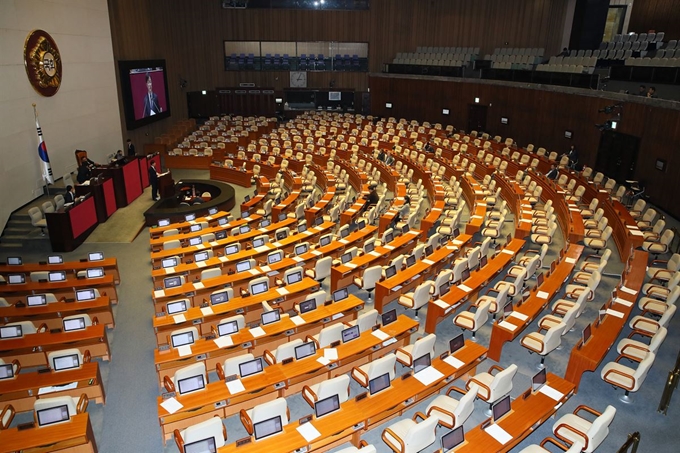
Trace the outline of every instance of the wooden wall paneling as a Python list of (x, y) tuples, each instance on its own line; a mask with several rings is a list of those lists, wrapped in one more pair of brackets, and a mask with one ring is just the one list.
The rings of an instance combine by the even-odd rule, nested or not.
[(628, 31), (639, 33), (651, 30), (661, 31), (665, 32), (664, 42), (674, 39), (680, 39), (680, 9), (676, 0), (639, 0), (633, 2), (632, 11), (629, 24)]

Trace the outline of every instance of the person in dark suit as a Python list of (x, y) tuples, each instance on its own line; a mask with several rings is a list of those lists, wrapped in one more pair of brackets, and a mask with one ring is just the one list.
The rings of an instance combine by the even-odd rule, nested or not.
[(575, 147), (574, 145), (571, 145), (570, 149), (567, 154), (567, 156), (569, 159), (569, 164), (570, 168), (574, 168), (578, 162), (579, 158), (578, 156), (578, 152)]
[(152, 81), (150, 74), (146, 73), (146, 80), (147, 92), (144, 98), (144, 106), (143, 117), (148, 117), (156, 114), (161, 112), (162, 110), (158, 102), (158, 96), (153, 92)]
[(127, 139), (127, 155), (130, 156), (135, 156), (136, 154), (135, 147), (131, 140), (132, 139)]
[(76, 198), (75, 193), (73, 186), (69, 185), (66, 188), (66, 192), (64, 196), (64, 198), (65, 204), (72, 203), (74, 203)]
[(546, 175), (547, 178), (553, 180), (557, 179), (559, 172), (555, 164), (552, 164), (552, 168), (551, 169)]
[(148, 170), (149, 176), (149, 181), (152, 188), (152, 198), (155, 202), (160, 199), (158, 195), (158, 174), (155, 161), (152, 161)]
[(86, 181), (91, 178), (91, 167), (87, 159), (82, 159), (81, 164), (78, 169), (77, 178), (77, 183), (82, 184)]

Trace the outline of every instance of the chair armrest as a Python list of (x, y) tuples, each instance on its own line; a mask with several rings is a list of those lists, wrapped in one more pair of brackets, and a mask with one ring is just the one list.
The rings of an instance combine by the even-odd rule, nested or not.
[(315, 403), (318, 399), (318, 396), (313, 392), (309, 386), (305, 385), (304, 385), (302, 389), (302, 396), (305, 400), (311, 407), (315, 407)]
[(499, 372), (504, 370), (506, 368), (501, 367), (498, 365), (492, 365), (488, 370), (487, 372), (492, 375), (494, 370), (495, 371)]
[(253, 426), (252, 421), (245, 410), (246, 409), (241, 409), (239, 412), (240, 419), (242, 423), (249, 435), (253, 435)]
[(447, 390), (446, 395), (449, 396), (453, 390), (454, 391), (455, 391), (462, 395), (463, 395), (467, 392), (466, 391), (456, 386), (452, 386)]
[(79, 414), (85, 413), (87, 411), (87, 407), (89, 402), (89, 398), (88, 397), (84, 392), (80, 397), (77, 404), (76, 409), (76, 413)]
[[(83, 363), (90, 363), (91, 361), (91, 354), (88, 348), (83, 354)], [(19, 369), (21, 368), (19, 363), (15, 360), (13, 363), (16, 362), (19, 364)], [(18, 374), (18, 371), (17, 372)]]
[(369, 445), (365, 440), (360, 440), (359, 445), (359, 447), (360, 449)]
[(481, 389), (485, 390), (486, 394), (486, 398), (482, 398), (486, 401), (489, 398), (491, 393), (491, 389), (485, 384), (479, 381), (474, 379), (474, 377), (473, 377), (466, 383), (466, 387), (469, 391), (469, 387), (471, 383), (474, 383), (478, 385), (480, 389)]
[(588, 448), (588, 440), (587, 434), (582, 432), (571, 426), (566, 424), (560, 424), (554, 428), (553, 427), (553, 432), (559, 439), (568, 444), (572, 444), (570, 440), (564, 437), (559, 434), (559, 430), (563, 428), (576, 434), (584, 439), (584, 449)]
[(602, 413), (597, 411), (594, 409), (588, 406), (584, 405), (579, 405), (573, 412), (574, 415), (578, 415), (578, 412), (583, 411), (589, 412), (591, 414), (597, 416), (595, 417), (599, 417)]
[(404, 441), (400, 438), (388, 427), (383, 432), (381, 436), (383, 440), (387, 445), (391, 447), (391, 446), (390, 442), (386, 439), (386, 433), (389, 433), (392, 438), (393, 438), (399, 443), (400, 447), (400, 453), (404, 453), (405, 451), (405, 446)]
[(422, 412), (418, 411), (413, 415), (412, 420), (415, 421), (418, 419), (416, 418), (420, 418), (424, 420), (428, 418)]
[[(610, 369), (612, 370), (608, 370), (602, 378), (604, 381), (616, 386), (631, 391), (634, 387), (635, 381), (632, 375), (627, 374), (615, 369)], [(629, 386), (625, 386), (620, 383), (614, 383), (607, 379), (610, 374), (615, 374), (628, 379), (632, 382)]]
[(641, 346), (633, 344), (626, 344), (622, 349), (619, 357), (624, 357), (632, 361), (639, 362), (639, 358), (632, 356), (626, 352), (629, 349), (635, 349), (647, 353), (651, 352), (648, 348)]
[(222, 364), (218, 362), (217, 364), (216, 362), (216, 372), (218, 376), (218, 379), (225, 381), (224, 369)]
[(565, 446), (555, 439), (551, 437), (547, 437), (541, 442), (540, 446), (545, 449), (545, 445), (549, 443), (550, 443), (556, 446), (562, 450), (562, 451), (566, 451), (568, 447)]
[(369, 382), (369, 378), (367, 374), (362, 370), (358, 367), (353, 367), (352, 370), (353, 375), (354, 373), (355, 372), (363, 377), (364, 380), (367, 384)]
[(175, 442), (180, 452), (184, 451), (184, 442), (181, 436), (179, 429), (175, 429), (173, 432), (173, 436), (175, 440)]
[(175, 392), (175, 388), (174, 384), (172, 380), (169, 376), (165, 375), (163, 378), (163, 386), (167, 392)]
[(265, 349), (263, 353), (263, 357), (266, 362), (270, 365), (274, 365), (276, 363), (276, 359), (274, 355), (267, 349)]
[(667, 264), (668, 262), (668, 260), (663, 260), (655, 259), (648, 265), (652, 268), (655, 263), (660, 263)]

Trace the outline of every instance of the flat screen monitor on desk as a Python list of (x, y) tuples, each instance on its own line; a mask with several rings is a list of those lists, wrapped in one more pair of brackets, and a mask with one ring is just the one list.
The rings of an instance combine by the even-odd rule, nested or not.
[(302, 233), (308, 230), (306, 224), (302, 223), (297, 227), (297, 229), (298, 233)]
[(262, 313), (261, 317), (261, 321), (263, 325), (271, 324), (280, 320), (280, 312), (277, 310), (273, 310)]
[(592, 326), (591, 324), (587, 324), (584, 329), (582, 333), (582, 340), (581, 347), (586, 344), (589, 339), (591, 336), (592, 330)]
[(7, 364), (1, 364), (0, 367), (0, 380), (9, 379), (13, 378), (14, 376), (14, 365), (11, 363)]
[(424, 252), (424, 256), (426, 256), (426, 257), (432, 254), (433, 252), (433, 247), (432, 245), (428, 245), (425, 249)]
[(406, 266), (409, 267), (410, 267), (415, 264), (416, 260), (416, 257), (413, 255), (409, 255), (406, 259)]
[(341, 256), (341, 262), (342, 264), (346, 264), (352, 260), (352, 254), (351, 252), (347, 252)]
[(195, 220), (196, 216), (195, 214), (187, 214), (189, 215), (185, 215), (185, 220), (186, 222), (190, 222)]
[(79, 330), (83, 330), (86, 328), (85, 317), (76, 317), (78, 318), (67, 319), (63, 320), (63, 329), (65, 332)]
[(470, 275), (470, 271), (469, 268), (466, 267), (463, 271), (461, 275), (461, 282), (463, 282), (469, 279)]
[(218, 225), (221, 226), (226, 226), (224, 225), (228, 224), (228, 219), (223, 217), (223, 218), (218, 219)]
[(338, 290), (334, 291), (332, 297), (334, 302), (336, 303), (341, 301), (347, 298), (348, 296), (348, 291), (346, 287)]
[(210, 208), (208, 212), (211, 216), (216, 214), (218, 213), (218, 209), (216, 208)]
[(164, 279), (164, 287), (167, 289), (181, 286), (181, 278), (180, 276), (177, 276), (173, 277), (169, 277)]
[(104, 269), (102, 268), (88, 268), (86, 272), (87, 278), (99, 278), (104, 277)]
[(314, 225), (316, 226), (320, 226), (324, 222), (323, 217), (316, 217), (314, 221)]
[(215, 305), (223, 303), (228, 302), (229, 298), (227, 291), (222, 291), (218, 292), (215, 292), (210, 295), (210, 299), (211, 305)]
[(350, 228), (340, 229), (340, 238), (343, 239), (350, 235), (349, 229)]
[(254, 424), (253, 429), (256, 441), (261, 439), (278, 433), (282, 431), (282, 422), (280, 416), (277, 416)]
[(197, 232), (201, 230), (202, 230), (202, 225), (198, 224), (195, 224), (190, 226), (190, 232)]
[(287, 238), (287, 232), (285, 231), (278, 231), (280, 232), (276, 232), (276, 240), (279, 241), (283, 240)]
[(544, 274), (543, 272), (539, 272), (537, 276), (537, 288), (540, 288), (544, 281)]
[(236, 265), (236, 272), (238, 273), (250, 270), (251, 268), (251, 264), (249, 260), (245, 260), (245, 261), (238, 262)]
[(170, 220), (168, 219), (160, 219), (158, 222), (158, 226), (160, 227), (164, 227), (170, 225)]
[(204, 389), (205, 387), (205, 382), (204, 377), (201, 373), (197, 375), (182, 379), (178, 380), (178, 390), (180, 395)]
[(385, 236), (384, 244), (388, 244), (393, 241), (394, 237), (393, 233), (391, 232)]
[(460, 334), (449, 341), (449, 351), (452, 355), (453, 354), (464, 346), (465, 343), (463, 334), (462, 333)]
[(461, 445), (465, 440), (463, 427), (462, 425), (446, 434), (442, 437), (441, 442), (442, 452), (445, 453), (451, 452), (455, 448)]
[(366, 243), (364, 247), (364, 252), (366, 253), (370, 253), (374, 251), (375, 247), (375, 241), (371, 241), (367, 243)]
[(187, 311), (187, 307), (186, 300), (181, 300), (179, 301), (171, 302), (167, 304), (166, 308), (169, 315), (185, 312)]
[(388, 279), (392, 277), (397, 273), (396, 268), (393, 264), (392, 266), (387, 267), (385, 271), (385, 275), (386, 279)]
[(326, 246), (331, 243), (331, 235), (326, 235), (321, 237), (319, 242), (319, 246), (322, 247)]
[(260, 283), (254, 284), (251, 289), (251, 293), (253, 296), (256, 295), (267, 292), (268, 290), (268, 283), (266, 282), (262, 282)]
[(511, 409), (511, 403), (510, 396), (508, 395), (503, 398), (494, 404), (492, 408), (493, 422), (497, 423), (501, 420), (503, 416), (509, 413)]
[(249, 232), (250, 230), (250, 229), (249, 225), (243, 225), (239, 227), (239, 233), (241, 234), (245, 234)]
[(199, 262), (205, 261), (209, 259), (209, 255), (207, 251), (201, 251), (203, 252), (198, 252), (194, 254), (194, 262), (198, 263)]
[(27, 304), (29, 307), (36, 306), (42, 306), (47, 304), (46, 300), (46, 296), (43, 294), (39, 294), (37, 295), (28, 295), (27, 298)]
[(263, 367), (261, 358), (257, 357), (259, 358), (245, 362), (239, 364), (239, 375), (243, 378), (259, 373), (263, 371)]
[(22, 329), (21, 325), (12, 325), (8, 326), (0, 326), (0, 339), (4, 339), (19, 338), (23, 336)]
[(22, 265), (22, 257), (16, 256), (14, 257), (8, 257), (7, 260), (7, 264), (10, 265)]
[(300, 360), (304, 358), (316, 354), (316, 347), (314, 342), (310, 341), (302, 344), (296, 347), (295, 348), (295, 356), (296, 360)]
[(449, 281), (445, 281), (439, 288), (439, 296), (440, 298), (447, 294), (449, 292), (450, 288), (450, 283)]
[(11, 274), (10, 276), (9, 274), (7, 279), (9, 284), (24, 284), (25, 282), (25, 275), (23, 274)]
[(269, 265), (274, 264), (281, 261), (283, 257), (283, 253), (281, 251), (277, 251), (277, 252), (269, 254), (267, 257), (267, 260)]
[(356, 230), (362, 230), (366, 225), (366, 221), (364, 220), (360, 220), (358, 223), (357, 221)]
[(542, 368), (541, 370), (532, 377), (532, 390), (533, 392), (537, 392), (542, 387), (546, 384), (547, 372), (546, 368)]
[(483, 255), (480, 260), (479, 268), (481, 269), (482, 268), (486, 266), (488, 262), (488, 257), (485, 255)]
[(271, 223), (272, 222), (268, 219), (263, 219), (260, 223), (260, 228), (264, 228), (268, 227)]
[(334, 394), (315, 403), (315, 409), (316, 419), (336, 411), (340, 409), (339, 394)]
[(302, 280), (302, 272), (300, 271), (296, 271), (286, 276), (286, 282), (289, 286)]
[(67, 355), (58, 357), (53, 360), (53, 367), (54, 371), (60, 371), (77, 368), (80, 366), (79, 354), (71, 354)]
[(385, 389), (390, 387), (390, 376), (388, 372), (384, 374), (379, 376), (369, 381), (369, 392), (371, 396)]
[(391, 310), (381, 315), (382, 327), (386, 326), (396, 321), (397, 316), (396, 312), (396, 308)]
[(238, 253), (240, 250), (239, 251), (239, 246), (238, 244), (234, 244), (226, 247), (225, 248), (225, 255), (229, 255)]
[(172, 258), (168, 258), (162, 259), (161, 266), (162, 264), (162, 268), (165, 268), (174, 267), (178, 265), (178, 258), (174, 257), (170, 257)]
[(287, 218), (287, 214), (285, 213), (280, 213), (278, 217), (278, 221), (280, 222), (285, 220)]
[(295, 255), (298, 256), (308, 252), (308, 246), (305, 242), (305, 244), (300, 244), (295, 246), (294, 251)]
[(67, 405), (63, 405), (40, 410), (37, 411), (36, 414), (38, 421), (38, 426), (45, 426), (57, 423), (68, 421), (70, 419)]
[(252, 243), (253, 248), (258, 248), (264, 245), (265, 243), (264, 238), (258, 237), (259, 238), (255, 238)]
[(413, 365), (414, 373), (417, 373), (431, 366), (431, 358), (429, 353), (427, 353), (423, 355), (414, 360)]
[(202, 241), (200, 237), (194, 237), (189, 239), (189, 245), (192, 246), (196, 246), (200, 244), (201, 244)]
[(219, 337), (233, 334), (239, 332), (238, 323), (235, 319), (234, 321), (225, 322), (217, 325), (218, 335)]
[(76, 301), (79, 302), (93, 300), (96, 298), (96, 294), (94, 289), (90, 288), (89, 289), (85, 289), (79, 290), (76, 291)]
[(214, 436), (208, 438), (189, 443), (184, 445), (184, 453), (215, 453), (217, 450)]
[(342, 342), (346, 343), (360, 337), (359, 325), (356, 325), (343, 330), (342, 330), (341, 334)]
[(299, 310), (300, 314), (303, 314), (313, 310), (316, 309), (316, 300), (314, 299), (309, 299), (304, 301), (299, 304)]
[(104, 256), (103, 252), (92, 252), (88, 254), (88, 260), (91, 261), (100, 261), (104, 260)]
[(245, 219), (249, 217), (249, 212), (247, 211), (242, 211), (241, 214), (241, 219)]
[(48, 257), (48, 264), (62, 264), (63, 262), (63, 257), (60, 255), (51, 255), (49, 256)]
[(176, 348), (181, 346), (193, 344), (195, 341), (194, 336), (192, 330), (187, 332), (180, 333), (171, 336), (171, 340), (172, 346)]

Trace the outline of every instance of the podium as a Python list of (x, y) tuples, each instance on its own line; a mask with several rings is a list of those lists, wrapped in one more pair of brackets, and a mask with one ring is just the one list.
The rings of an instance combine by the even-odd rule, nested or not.
[(174, 197), (175, 193), (174, 181), (170, 170), (164, 173), (158, 177), (158, 190), (160, 198), (169, 198)]

